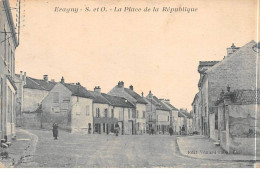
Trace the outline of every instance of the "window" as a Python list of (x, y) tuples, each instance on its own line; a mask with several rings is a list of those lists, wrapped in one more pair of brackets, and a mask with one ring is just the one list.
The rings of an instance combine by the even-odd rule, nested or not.
[(170, 121), (170, 117), (168, 115), (168, 121)]
[(130, 119), (130, 109), (128, 109), (128, 119)]
[(218, 127), (218, 115), (219, 114), (215, 113), (215, 128), (217, 131)]
[(89, 116), (90, 114), (90, 108), (88, 104), (86, 107), (86, 116)]
[(145, 118), (145, 111), (143, 111), (143, 118)]
[(105, 130), (106, 127), (104, 122), (103, 125), (103, 132), (105, 132), (106, 128)]
[(100, 117), (100, 109), (98, 108), (96, 108), (96, 117)]
[(53, 103), (59, 103), (59, 93), (58, 92), (54, 92), (53, 95)]
[(114, 109), (111, 109), (111, 118), (114, 118)]
[(140, 111), (136, 110), (136, 118), (139, 118), (139, 112)]
[(108, 117), (108, 110), (106, 109), (104, 109), (104, 116), (107, 117)]

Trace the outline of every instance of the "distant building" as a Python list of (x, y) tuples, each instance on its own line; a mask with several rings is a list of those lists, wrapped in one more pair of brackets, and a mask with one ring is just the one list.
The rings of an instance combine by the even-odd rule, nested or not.
[(2, 140), (4, 139), (8, 141), (11, 138), (16, 136), (15, 126), (16, 120), (15, 114), (16, 92), (16, 86), (14, 82), (15, 70), (15, 51), (18, 46), (17, 34), (15, 31), (15, 26), (14, 24), (10, 5), (8, 0), (2, 0), (0, 3), (0, 42), (1, 40), (0, 47), (0, 104), (0, 139)]
[(193, 132), (196, 132), (201, 133), (201, 127), (200, 106), (199, 107), (200, 100), (199, 93), (197, 93), (194, 98), (193, 102), (192, 103), (192, 109), (191, 114), (193, 118), (192, 125)]
[(155, 132), (159, 134), (164, 134), (169, 133), (170, 121), (171, 113), (171, 109), (170, 109), (162, 102), (155, 96), (153, 95), (151, 91), (150, 91), (146, 98), (146, 100), (148, 104), (146, 105), (147, 119), (147, 130), (150, 131), (151, 131), (153, 128)]
[(93, 103), (93, 119), (94, 133), (103, 134), (109, 134), (110, 132), (114, 132), (114, 125), (118, 122), (118, 118), (116, 117), (115, 116), (114, 109), (113, 107), (107, 98), (104, 97), (105, 94), (101, 93), (101, 88), (98, 86), (94, 88), (94, 92), (90, 91), (89, 92), (94, 96)]
[[(190, 114), (187, 110), (188, 109), (185, 109), (181, 108), (178, 113), (178, 122), (179, 130), (179, 134), (183, 133), (186, 135), (192, 133), (192, 118)], [(185, 130), (184, 131), (184, 132), (182, 130), (183, 126)]]
[(132, 114), (130, 118), (128, 119), (132, 120), (133, 124), (133, 134), (142, 134), (146, 132), (146, 107), (147, 103), (144, 98), (145, 97), (141, 96), (135, 92), (132, 85), (131, 84), (129, 88), (125, 88), (124, 86), (124, 82), (119, 80), (118, 85), (117, 85), (107, 94), (115, 96), (123, 97), (125, 98), (135, 106), (132, 112)]
[(171, 104), (169, 99), (161, 99), (161, 103), (162, 101), (169, 110), (170, 108), (170, 125), (173, 129), (174, 133), (177, 133), (178, 131), (178, 112), (180, 111)]
[[(109, 109), (111, 114), (111, 118), (114, 118), (118, 120), (118, 123), (120, 127), (120, 134), (124, 134), (131, 135), (135, 133), (134, 126), (134, 120), (132, 117), (133, 113), (135, 110), (135, 106), (125, 98), (123, 97), (114, 96), (102, 93), (102, 96), (106, 98), (109, 101), (110, 105)], [(112, 123), (111, 132), (113, 132), (114, 126)]]

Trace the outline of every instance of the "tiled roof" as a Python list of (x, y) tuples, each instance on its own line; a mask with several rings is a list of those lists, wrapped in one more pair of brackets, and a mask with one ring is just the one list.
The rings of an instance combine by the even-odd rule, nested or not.
[(89, 92), (88, 92), (86, 88), (80, 85), (77, 85), (65, 83), (63, 85), (69, 89), (72, 93), (73, 96), (77, 96), (85, 98), (92, 98), (93, 100), (94, 96)]
[(188, 113), (186, 112), (180, 112), (182, 111), (178, 112), (178, 117), (182, 117), (191, 118), (193, 117)]
[(142, 97), (134, 91), (130, 89), (126, 88), (124, 88), (125, 91), (135, 99), (137, 100), (137, 103), (144, 104), (149, 104), (142, 98), (144, 97)]
[[(256, 43), (253, 39), (251, 42), (250, 40), (250, 42), (246, 44), (235, 52), (236, 53), (231, 54), (228, 58), (226, 58), (221, 61), (216, 65), (210, 68), (206, 71), (206, 73), (215, 72), (213, 71), (219, 67), (222, 67), (220, 66), (226, 63), (226, 62), (236, 58), (238, 54), (239, 55), (240, 53), (244, 53), (249, 55), (247, 56), (252, 56), (247, 52), (251, 52), (255, 50), (252, 49)], [(254, 58), (258, 55), (252, 55)]]
[(178, 109), (174, 107), (174, 106), (169, 103), (165, 102), (165, 104), (169, 106), (172, 110), (174, 110), (178, 111)]
[(155, 105), (157, 110), (171, 111), (170, 110), (166, 105), (165, 107), (165, 104), (160, 101), (156, 96), (153, 96), (152, 103), (153, 104)]
[(36, 89), (49, 91), (54, 87), (56, 83), (54, 82), (48, 81), (37, 79), (32, 78), (30, 77), (26, 77), (26, 86), (25, 84), (24, 88)]
[(130, 108), (134, 108), (134, 104), (133, 106), (129, 101), (122, 97), (113, 96), (106, 94), (102, 93), (102, 97), (103, 96), (109, 101), (112, 106), (123, 107)]
[(94, 98), (93, 101), (93, 103), (107, 104), (111, 104), (110, 103), (101, 93), (98, 93), (93, 91), (89, 91)]
[(238, 90), (234, 91), (233, 98), (233, 99), (235, 103), (246, 104), (253, 104), (257, 103), (260, 104), (260, 89), (256, 90)]
[(199, 66), (212, 66), (219, 62), (220, 61), (199, 61)]

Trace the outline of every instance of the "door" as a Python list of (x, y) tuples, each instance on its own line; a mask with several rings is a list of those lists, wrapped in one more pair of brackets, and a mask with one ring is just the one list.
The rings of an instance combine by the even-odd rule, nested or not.
[(95, 124), (95, 133), (101, 133), (101, 129), (100, 131), (101, 128), (101, 125), (99, 124)]

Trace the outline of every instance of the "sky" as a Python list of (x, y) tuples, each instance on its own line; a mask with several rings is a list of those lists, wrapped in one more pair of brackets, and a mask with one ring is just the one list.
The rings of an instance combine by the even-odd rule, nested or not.
[[(257, 0), (251, 0), (167, 0), (161, 1), (149, 0), (102, 0), (98, 1), (92, 0), (22, 0), (22, 14), (20, 38), (20, 44), (16, 51), (16, 74), (23, 70), (28, 76), (41, 79), (44, 74), (48, 75), (50, 79), (60, 80), (63, 75), (66, 82), (71, 83), (79, 82), (89, 90), (93, 90), (94, 86), (100, 86), (103, 93), (108, 93), (120, 81), (124, 81), (126, 87), (132, 84), (137, 93), (147, 95), (150, 90), (159, 98), (169, 99), (175, 107), (191, 109), (191, 104), (195, 95), (198, 91), (199, 74), (197, 70), (199, 61), (222, 60), (226, 54), (226, 50), (233, 42), (237, 46), (242, 46), (252, 40), (257, 40)], [(111, 11), (105, 12), (84, 12), (85, 7), (92, 9), (96, 7), (105, 7), (109, 9), (129, 7), (138, 8), (160, 8), (159, 12), (115, 12)], [(183, 7), (198, 8), (197, 12), (190, 13), (184, 12), (172, 13), (160, 11), (164, 7)], [(83, 12), (73, 13), (55, 12), (55, 7), (66, 8), (76, 8), (83, 9)], [(10, 0), (12, 5), (15, 6), (15, 0)]]

